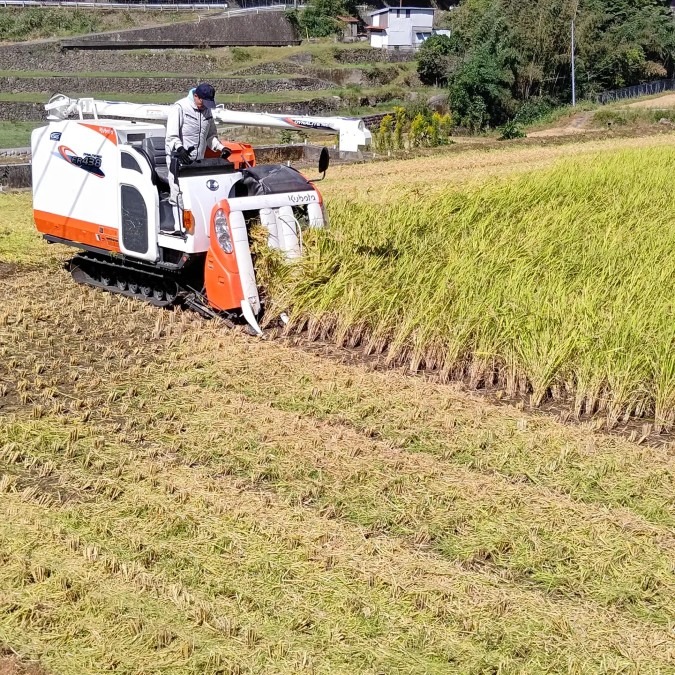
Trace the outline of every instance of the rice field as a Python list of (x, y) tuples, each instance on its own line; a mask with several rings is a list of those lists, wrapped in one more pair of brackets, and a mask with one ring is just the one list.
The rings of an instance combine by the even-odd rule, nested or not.
[[(0, 194), (0, 655), (9, 649), (25, 662), (36, 661), (47, 675), (103, 673), (522, 673), (666, 673), (675, 671), (675, 456), (671, 445), (659, 449), (602, 433), (592, 424), (570, 426), (512, 405), (494, 405), (454, 384), (378, 368), (341, 348), (294, 346), (289, 341), (252, 339), (188, 312), (163, 312), (127, 299), (75, 285), (60, 265), (72, 251), (43, 244), (32, 230), (28, 194)], [(314, 249), (327, 257), (337, 245), (367, 259), (373, 253), (355, 247), (411, 243), (412, 235), (394, 234), (380, 217), (381, 240), (344, 220), (332, 206), (333, 234)], [(465, 184), (464, 198), (478, 214), (510, 191), (501, 180), (503, 155), (483, 188)], [(535, 161), (546, 167), (529, 179), (524, 197), (534, 204), (551, 171), (562, 171), (556, 148), (546, 148)], [(339, 200), (339, 173), (364, 171), (363, 167), (338, 167), (323, 191), (330, 201)], [(438, 244), (442, 237), (418, 220), (418, 235)], [(509, 150), (513, 167), (532, 160)], [(322, 262), (317, 253), (304, 273), (310, 275)], [(356, 201), (353, 213), (367, 214), (368, 205)], [(461, 198), (448, 178), (449, 200)], [(464, 161), (481, 163), (487, 159), (478, 152)], [(626, 172), (630, 151), (616, 166)], [(386, 289), (375, 265), (371, 277)], [(516, 169), (513, 185), (528, 176)], [(423, 258), (419, 275), (432, 269)]]
[[(675, 166), (675, 150), (672, 145), (586, 153), (580, 158), (566, 158), (546, 167), (457, 186), (437, 180), (434, 168), (416, 167), (413, 186), (387, 188), (388, 201), (370, 200), (370, 193), (381, 191), (376, 182), (355, 199), (351, 196), (331, 200), (331, 229), (318, 236), (300, 270), (280, 280), (276, 294), (280, 305), (290, 308), (296, 327), (312, 335), (385, 356), (388, 363), (437, 372), (443, 380), (462, 380), (474, 387), (497, 387), (511, 397), (524, 397), (534, 407), (546, 401), (566, 401), (576, 416), (602, 414), (609, 429), (633, 417), (652, 419), (655, 432), (672, 430), (675, 420), (675, 324), (672, 299), (675, 274), (675, 199), (670, 178)], [(416, 186), (424, 181), (431, 186), (427, 191)]]

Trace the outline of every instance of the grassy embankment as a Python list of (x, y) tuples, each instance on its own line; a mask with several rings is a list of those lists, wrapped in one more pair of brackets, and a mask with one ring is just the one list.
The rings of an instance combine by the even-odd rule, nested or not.
[(28, 147), (30, 144), (30, 137), (32, 130), (45, 124), (44, 122), (0, 121), (0, 148), (13, 148)]
[(139, 11), (107, 10), (98, 8), (94, 11), (86, 9), (72, 9), (61, 7), (49, 8), (6, 8), (0, 8), (0, 42), (17, 42), (38, 39), (70, 36), (112, 30), (140, 27), (194, 19), (196, 15), (191, 12)]
[[(29, 195), (0, 195), (0, 642), (28, 658), (39, 658), (51, 673), (203, 673), (260, 672), (663, 673), (673, 669), (675, 464), (670, 454), (475, 400), (447, 386), (332, 361), (278, 343), (247, 339), (188, 313), (169, 313), (73, 284), (58, 263), (73, 252), (41, 243), (31, 225)], [(370, 224), (382, 237), (346, 227), (337, 197), (370, 173), (371, 192), (384, 204), (406, 178), (400, 169), (420, 164), (390, 162), (376, 167), (337, 167), (324, 186), (336, 229), (324, 249), (330, 256), (338, 238), (350, 269), (357, 232), (359, 247), (390, 246), (388, 219), (379, 217)], [(467, 176), (551, 161), (574, 150), (568, 147), (430, 159), (436, 197)], [(478, 213), (477, 194), (487, 209), (509, 186), (467, 190), (468, 206)], [(521, 185), (528, 203), (553, 174), (548, 170)], [(383, 287), (380, 267), (363, 248), (359, 258), (372, 268), (372, 283)], [(439, 244), (426, 222), (417, 233)], [(435, 268), (419, 266), (414, 273), (424, 281)], [(437, 250), (436, 260), (450, 253), (447, 244)], [(542, 213), (543, 241), (551, 225)], [(578, 195), (579, 209), (588, 209), (588, 198)], [(523, 297), (532, 286), (521, 276)], [(596, 237), (592, 219), (589, 256)], [(463, 241), (475, 245), (467, 226)], [(631, 156), (623, 155), (618, 176)]]

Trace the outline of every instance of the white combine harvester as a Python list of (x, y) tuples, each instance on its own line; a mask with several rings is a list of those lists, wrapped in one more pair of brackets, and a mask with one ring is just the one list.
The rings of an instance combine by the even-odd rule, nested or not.
[[(262, 307), (249, 240), (249, 227), (254, 221), (268, 229), (268, 245), (282, 252), (288, 260), (302, 254), (302, 232), (305, 227), (321, 228), (327, 224), (322, 197), (313, 182), (286, 165), (256, 165), (254, 151), (248, 144), (224, 142), (232, 152), (228, 160), (214, 157), (176, 167), (180, 195), (178, 207), (170, 206), (165, 146), (165, 126), (150, 120), (166, 122), (169, 106), (106, 102), (89, 98), (74, 100), (58, 94), (46, 106), (49, 124), (33, 131), (31, 139), (34, 221), (47, 241), (70, 245), (82, 250), (69, 264), (74, 280), (167, 307), (180, 301), (207, 315), (243, 316), (254, 333), (262, 333), (258, 322)], [(356, 149), (369, 143), (370, 137), (361, 120), (240, 113), (217, 108), (213, 112), (218, 123), (313, 129), (340, 134), (340, 149)], [(319, 172), (323, 175), (328, 167), (328, 152), (324, 147), (319, 160)]]

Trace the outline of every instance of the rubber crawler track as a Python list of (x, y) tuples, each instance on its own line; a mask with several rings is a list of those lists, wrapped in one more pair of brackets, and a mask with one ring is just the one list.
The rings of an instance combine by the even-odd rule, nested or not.
[(185, 285), (178, 273), (167, 270), (150, 269), (115, 261), (109, 258), (86, 252), (78, 254), (70, 260), (67, 266), (74, 280), (78, 283), (146, 302), (156, 307), (166, 308), (179, 305), (186, 306), (208, 318), (220, 317), (229, 322), (235, 317), (229, 313), (218, 313), (209, 307), (202, 293)]

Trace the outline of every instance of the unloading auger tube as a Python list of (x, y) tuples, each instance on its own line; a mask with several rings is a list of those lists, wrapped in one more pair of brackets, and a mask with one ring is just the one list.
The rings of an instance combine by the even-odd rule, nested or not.
[[(48, 242), (66, 244), (80, 250), (69, 264), (75, 281), (163, 306), (181, 302), (206, 315), (245, 320), (254, 333), (262, 334), (259, 321), (265, 303), (257, 284), (254, 256), (250, 247), (250, 227), (255, 224), (267, 231), (267, 244), (289, 262), (302, 256), (303, 228), (322, 228), (328, 223), (323, 201), (314, 179), (308, 179), (288, 165), (258, 165), (251, 145), (223, 141), (231, 153), (227, 160), (217, 155), (182, 165), (177, 158), (170, 158), (178, 192), (177, 204), (171, 202), (165, 142), (166, 126), (148, 120), (164, 121), (168, 106), (115, 104), (115, 114), (126, 119), (100, 117), (105, 107), (91, 99), (72, 100), (59, 95), (46, 104), (50, 122), (31, 133), (33, 212), (36, 228)], [(324, 174), (328, 166), (328, 150), (323, 148), (319, 161), (319, 173)]]
[[(229, 110), (221, 105), (213, 109), (213, 117), (218, 124), (225, 124), (314, 131), (339, 135), (339, 151), (355, 152), (370, 146), (372, 139), (371, 133), (359, 118), (313, 116), (259, 113)], [(78, 116), (81, 120), (85, 114), (95, 117), (111, 117), (163, 121), (167, 119), (170, 106), (159, 104), (139, 104), (99, 100), (92, 98), (84, 98), (72, 99), (61, 94), (55, 94), (46, 106), (49, 120), (61, 120)]]

